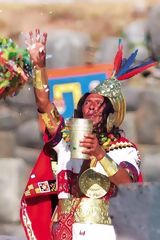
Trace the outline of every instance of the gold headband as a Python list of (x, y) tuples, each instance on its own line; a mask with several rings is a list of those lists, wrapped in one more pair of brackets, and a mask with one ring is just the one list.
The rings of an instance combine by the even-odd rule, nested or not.
[(121, 91), (121, 84), (119, 80), (118, 80), (114, 77), (111, 78), (106, 80), (102, 83), (100, 84), (91, 91), (91, 93), (97, 93), (103, 96), (108, 98), (111, 102), (114, 110), (114, 113), (110, 113), (108, 117), (106, 125), (108, 133), (109, 132), (110, 132), (113, 127), (113, 126), (118, 127), (120, 126), (124, 119), (124, 118), (126, 111), (126, 104), (125, 99)]

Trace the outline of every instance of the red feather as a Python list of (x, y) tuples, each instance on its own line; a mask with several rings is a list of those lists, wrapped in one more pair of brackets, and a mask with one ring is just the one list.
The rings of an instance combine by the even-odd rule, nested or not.
[(152, 63), (151, 63), (142, 67), (132, 70), (129, 72), (119, 77), (118, 80), (124, 80), (132, 77), (133, 76), (142, 72), (148, 68), (156, 65), (157, 63), (158, 62), (154, 62)]
[(123, 48), (122, 44), (120, 42), (118, 49), (118, 50), (115, 57), (114, 62), (114, 70), (113, 70), (115, 73), (116, 74), (119, 70), (122, 62)]

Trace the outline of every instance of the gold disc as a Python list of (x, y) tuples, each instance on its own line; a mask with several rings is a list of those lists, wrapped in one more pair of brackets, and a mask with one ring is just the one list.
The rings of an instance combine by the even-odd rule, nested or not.
[(86, 196), (90, 198), (100, 198), (107, 194), (108, 191), (110, 187), (110, 182), (108, 177), (96, 171), (95, 172), (95, 168), (90, 168), (88, 169), (82, 173), (79, 179), (79, 186), (82, 193)]

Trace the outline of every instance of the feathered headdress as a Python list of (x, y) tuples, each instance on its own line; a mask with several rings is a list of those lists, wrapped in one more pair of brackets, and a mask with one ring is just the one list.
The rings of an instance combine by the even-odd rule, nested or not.
[(118, 50), (115, 57), (114, 62), (113, 74), (112, 77), (116, 77), (119, 80), (123, 80), (128, 79), (139, 73), (143, 72), (144, 71), (148, 68), (157, 64), (156, 62), (155, 62), (150, 58), (144, 61), (137, 65), (133, 65), (135, 64), (136, 57), (138, 53), (138, 49), (135, 50), (128, 58), (129, 59), (123, 58), (123, 48), (121, 38), (119, 41)]
[(0, 100), (1, 98), (5, 98), (8, 96), (13, 96), (17, 94), (22, 86), (26, 83), (29, 77), (29, 76), (32, 72), (32, 65), (30, 60), (30, 56), (27, 50), (28, 49), (22, 49), (17, 46), (11, 39), (5, 38), (0, 38)]
[(114, 113), (109, 115), (108, 119), (107, 120), (107, 131), (110, 132), (113, 127), (113, 126), (118, 127), (120, 126), (124, 118), (126, 110), (126, 102), (121, 90), (121, 81), (124, 80), (128, 79), (144, 71), (148, 68), (157, 64), (157, 62), (155, 62), (150, 58), (144, 61), (137, 65), (135, 63), (136, 57), (138, 52), (137, 48), (127, 59), (123, 57), (123, 48), (121, 38), (119, 41), (118, 50), (116, 54), (114, 59), (113, 70), (112, 74), (110, 78), (105, 80), (103, 83), (101, 83), (96, 87), (92, 90), (92, 93), (97, 93), (101, 95), (109, 98), (112, 104), (114, 109)]

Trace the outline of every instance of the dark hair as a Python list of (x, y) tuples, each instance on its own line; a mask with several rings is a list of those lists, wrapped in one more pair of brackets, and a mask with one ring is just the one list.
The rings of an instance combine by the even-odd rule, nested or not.
[[(108, 99), (110, 98), (104, 97), (104, 100), (106, 104), (106, 106), (103, 111), (102, 116), (103, 114), (103, 119), (101, 127), (101, 133), (107, 133), (106, 125), (107, 119), (110, 113), (114, 113), (113, 105), (112, 104), (110, 100)], [(84, 103), (86, 99), (91, 93), (85, 93), (80, 99), (77, 105), (77, 109), (74, 110), (74, 117), (77, 118), (83, 118), (83, 114), (82, 109)], [(108, 133), (111, 133), (115, 135), (115, 137), (119, 138), (121, 135), (122, 130), (121, 130), (117, 127), (113, 126), (112, 130)]]
[(86, 99), (90, 94), (91, 93), (85, 93), (79, 100), (77, 105), (77, 109), (74, 110), (74, 117), (77, 118), (83, 118), (82, 108), (84, 103)]

